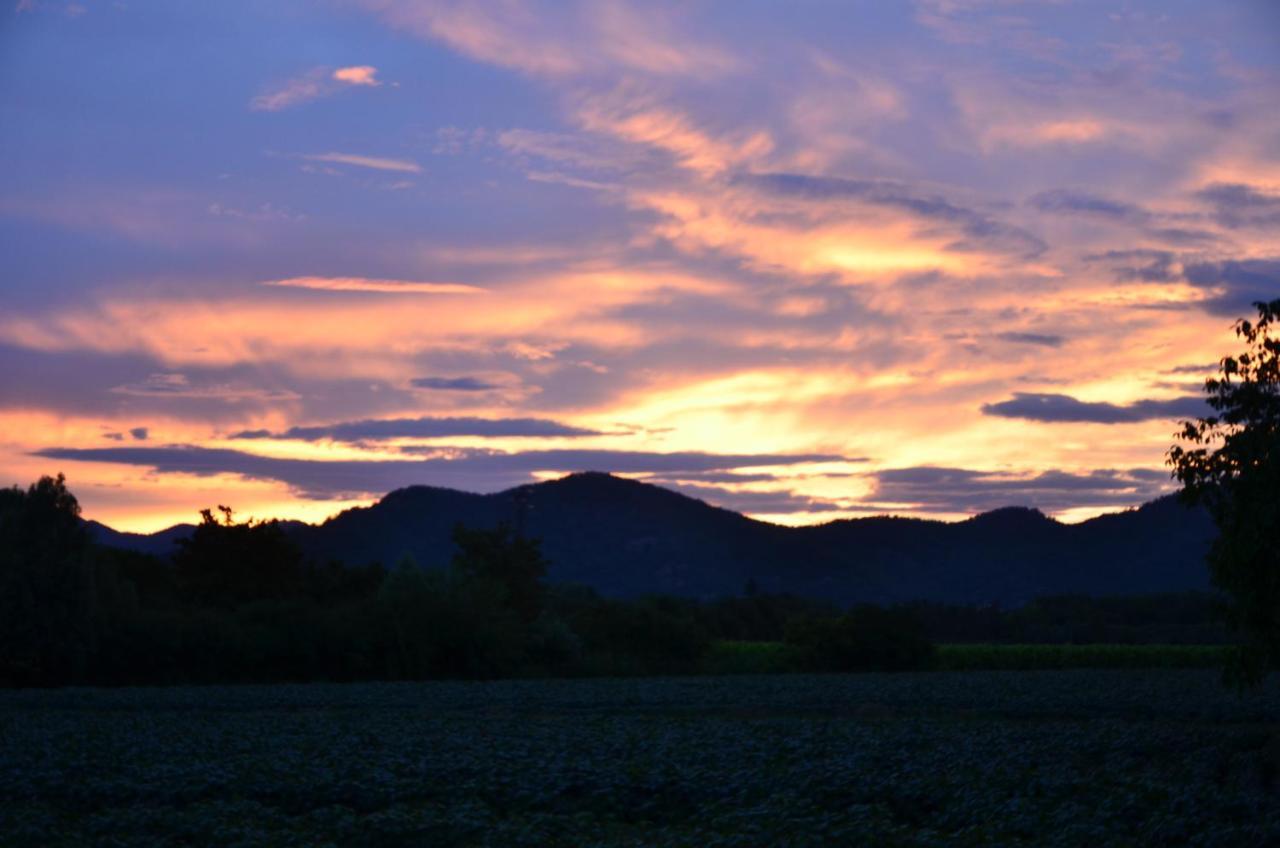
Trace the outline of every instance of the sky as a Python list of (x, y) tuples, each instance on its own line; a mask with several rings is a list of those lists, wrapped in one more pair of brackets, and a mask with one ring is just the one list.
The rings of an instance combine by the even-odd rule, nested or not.
[(651, 481), (768, 521), (797, 524), (884, 513), (956, 519), (1005, 505), (1030, 505), (1069, 522), (1137, 505), (1172, 490), (1164, 458), (1179, 419), (1204, 413), (1201, 383), (1237, 345), (1231, 328), (1255, 300), (1280, 298), (1280, 6), (1267, 0), (1029, 0), (572, 2), (369, 0), (270, 3), (22, 0), (0, 16), (0, 486), (63, 471), (88, 516), (124, 530), (153, 531), (224, 503), (247, 515), (318, 520), (412, 483), (488, 492), (590, 469)]

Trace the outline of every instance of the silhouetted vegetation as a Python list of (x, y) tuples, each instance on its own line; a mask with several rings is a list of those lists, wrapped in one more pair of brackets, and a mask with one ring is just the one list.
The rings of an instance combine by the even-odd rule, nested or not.
[(980, 607), (919, 602), (907, 605), (920, 620), (929, 638), (938, 643), (1064, 644), (1225, 644), (1231, 637), (1224, 623), (1221, 598), (1205, 592), (1183, 592), (1128, 596), (1094, 597), (1083, 595), (1062, 595), (1038, 598), (1020, 607), (1005, 609), (993, 606)]
[[(884, 608), (864, 605), (852, 608), (748, 587), (742, 596), (703, 601), (663, 595), (619, 601), (578, 585), (545, 583), (548, 564), (538, 543), (501, 524), (492, 529), (455, 528), (453, 559), (446, 565), (421, 565), (406, 554), (390, 571), (378, 563), (357, 567), (305, 557), (283, 525), (269, 521), (238, 521), (229, 507), (202, 511), (202, 521), (168, 558), (92, 545), (64, 479), (45, 477), (27, 489), (0, 490), (0, 683), (18, 685), (387, 680), (802, 671), (901, 670), (936, 666), (938, 643), (1028, 644), (1215, 644), (1227, 640), (1212, 597), (1198, 593), (1128, 598), (1053, 597), (1008, 610), (923, 603)], [(1008, 649), (992, 660), (942, 662), (942, 667), (1001, 667), (1013, 655)], [(1036, 657), (1029, 667), (1051, 667), (1056, 660)]]
[(94, 571), (88, 535), (80, 521), (80, 507), (60, 474), (57, 478), (44, 477), (24, 491), (16, 488), (0, 491), (0, 672), (6, 680), (19, 684), (80, 677), (87, 673), (90, 660), (96, 652), (96, 635)]
[(929, 668), (934, 664), (936, 651), (934, 645), (927, 637), (920, 621), (910, 610), (903, 608), (890, 609), (861, 605), (840, 616), (823, 618), (807, 617), (794, 619), (787, 627), (785, 642), (792, 650), (799, 668), (814, 671), (898, 671)]
[(1259, 313), (1257, 321), (1241, 320), (1235, 324), (1236, 335), (1248, 345), (1243, 353), (1221, 359), (1218, 377), (1206, 380), (1204, 389), (1214, 414), (1185, 423), (1177, 436), (1188, 445), (1171, 447), (1168, 459), (1183, 487), (1183, 500), (1207, 507), (1219, 530), (1208, 557), (1213, 583), (1229, 596), (1228, 619), (1243, 641), (1232, 670), (1239, 683), (1255, 684), (1280, 662), (1280, 339), (1272, 335), (1280, 321), (1280, 300), (1254, 303)]

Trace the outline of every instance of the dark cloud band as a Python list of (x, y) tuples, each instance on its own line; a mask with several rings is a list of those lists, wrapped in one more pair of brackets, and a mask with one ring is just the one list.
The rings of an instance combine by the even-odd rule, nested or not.
[(490, 437), (580, 437), (604, 435), (601, 431), (575, 427), (551, 420), (536, 418), (514, 418), (492, 419), (472, 417), (424, 417), (416, 418), (358, 420), (323, 426), (301, 426), (278, 432), (259, 430), (242, 431), (232, 436), (238, 439), (263, 439), (270, 438), (312, 441), (328, 440), (348, 442), (400, 438), (430, 438), (467, 436)]
[(103, 462), (148, 467), (160, 473), (181, 473), (205, 476), (224, 474), (283, 482), (302, 497), (319, 500), (383, 494), (410, 485), (430, 485), (474, 491), (494, 491), (532, 481), (534, 472), (611, 471), (629, 473), (662, 473), (699, 472), (740, 468), (845, 461), (843, 456), (824, 454), (715, 454), (696, 452), (662, 453), (598, 450), (551, 450), (508, 453), (475, 449), (432, 449), (432, 455), (417, 459), (377, 461), (369, 460), (322, 461), (262, 456), (240, 451), (181, 445), (161, 447), (51, 448), (34, 452), (34, 456), (72, 461)]
[(1015, 393), (1013, 399), (981, 406), (982, 411), (985, 415), (1045, 422), (1121, 424), (1151, 420), (1200, 417), (1209, 413), (1210, 409), (1202, 398), (1189, 396), (1165, 400), (1142, 400), (1125, 405), (1102, 402), (1086, 402), (1063, 394)]

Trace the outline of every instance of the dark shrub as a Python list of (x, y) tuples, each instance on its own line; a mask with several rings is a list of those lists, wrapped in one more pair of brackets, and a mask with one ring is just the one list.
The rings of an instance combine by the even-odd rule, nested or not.
[(894, 671), (930, 668), (934, 663), (935, 647), (927, 638), (919, 621), (908, 609), (887, 609), (868, 605), (854, 608), (843, 616), (831, 618), (802, 617), (794, 620), (787, 626), (786, 643), (794, 653), (795, 660), (800, 667), (812, 671)]

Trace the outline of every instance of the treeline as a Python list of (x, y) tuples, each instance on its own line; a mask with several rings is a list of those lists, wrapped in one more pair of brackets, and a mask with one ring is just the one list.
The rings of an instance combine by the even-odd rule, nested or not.
[(929, 638), (939, 643), (1177, 645), (1223, 645), (1233, 643), (1219, 598), (1207, 592), (1180, 592), (1133, 596), (1101, 597), (1066, 595), (1039, 598), (1016, 608), (962, 606), (920, 602), (905, 606), (918, 619)]
[(1209, 641), (1211, 609), (1207, 599), (1049, 599), (1012, 611), (923, 605), (843, 610), (820, 601), (754, 593), (708, 602), (661, 596), (628, 601), (603, 598), (587, 587), (546, 584), (547, 564), (537, 543), (504, 526), (491, 530), (455, 529), (455, 554), (446, 567), (424, 567), (407, 558), (390, 568), (307, 561), (278, 522), (238, 522), (227, 507), (202, 512), (202, 522), (169, 558), (93, 545), (63, 477), (42, 479), (27, 489), (0, 490), (0, 685), (84, 685), (602, 675), (678, 674), (705, 671), (711, 646), (728, 642), (783, 643), (786, 670), (908, 669), (934, 666), (936, 641)]
[(707, 605), (676, 598), (649, 598), (626, 602), (603, 598), (585, 587), (546, 585), (547, 564), (536, 542), (502, 527), (492, 530), (455, 529), (456, 553), (446, 567), (423, 567), (407, 558), (390, 568), (307, 561), (278, 522), (236, 521), (230, 509), (206, 510), (192, 534), (167, 558), (93, 545), (76, 504), (62, 477), (42, 479), (28, 488), (0, 490), (0, 685), (86, 685), (504, 677), (518, 675), (666, 674), (696, 672), (714, 639), (783, 638), (789, 621), (830, 612), (825, 606), (790, 597), (734, 598)]

